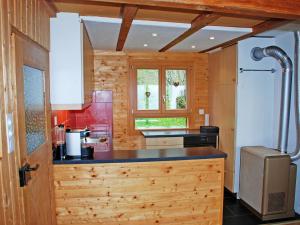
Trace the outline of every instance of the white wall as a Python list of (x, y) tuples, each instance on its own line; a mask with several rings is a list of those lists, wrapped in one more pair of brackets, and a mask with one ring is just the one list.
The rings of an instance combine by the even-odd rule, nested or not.
[[(275, 44), (281, 48), (289, 55), (292, 60), (294, 65), (294, 37), (292, 32), (288, 32), (275, 37)], [(289, 152), (293, 152), (295, 148), (296, 144), (296, 134), (295, 117), (293, 101), (293, 94), (292, 96), (292, 101), (291, 110), (290, 117), (291, 115), (290, 122), (289, 133), (288, 150)], [(296, 192), (296, 196), (295, 209), (297, 213), (300, 213), (300, 160), (299, 160), (295, 162), (297, 165), (297, 175)], [(277, 94), (280, 94), (281, 79), (278, 79), (276, 84), (276, 88), (275, 90)], [(277, 73), (279, 77), (281, 73), (279, 69)], [(277, 121), (279, 118), (279, 113), (277, 113)], [(279, 66), (278, 64), (278, 68), (280, 68)], [(276, 103), (279, 104), (279, 102)]]
[[(250, 57), (250, 52), (253, 47), (265, 47), (271, 45), (276, 45), (282, 48), (290, 57), (293, 61), (294, 53), (294, 42), (293, 33), (287, 32), (279, 35), (274, 38), (252, 38), (242, 41), (238, 45), (238, 68), (266, 69), (275, 68), (277, 73), (273, 74), (268, 72), (248, 72), (238, 74), (237, 97), (237, 110), (236, 145), (236, 157), (235, 168), (236, 172), (235, 183), (235, 192), (238, 192), (239, 182), (240, 146), (261, 145), (272, 148), (277, 148), (279, 120), (279, 115), (281, 95), (281, 67), (273, 58), (265, 58), (258, 62), (253, 61)], [(288, 147), (288, 151), (292, 152), (295, 147), (296, 136), (294, 108), (292, 104)], [(295, 209), (297, 213), (300, 213), (300, 160), (295, 163), (298, 165), (297, 174), (296, 196)]]
[[(274, 128), (274, 106), (275, 90), (274, 92), (276, 75), (270, 72), (238, 72), (238, 76), (236, 112), (237, 123), (236, 130), (236, 147), (235, 170), (235, 184), (234, 189), (237, 193), (239, 189), (240, 148), (243, 146), (253, 146), (262, 145), (268, 147), (274, 147), (274, 140), (276, 136), (276, 132)], [(238, 43), (238, 71), (240, 68), (249, 69), (270, 69), (275, 67), (275, 60), (269, 58), (265, 58), (261, 61), (255, 61), (251, 59), (250, 54), (253, 47), (264, 47), (275, 44), (275, 40), (272, 38), (251, 38)]]

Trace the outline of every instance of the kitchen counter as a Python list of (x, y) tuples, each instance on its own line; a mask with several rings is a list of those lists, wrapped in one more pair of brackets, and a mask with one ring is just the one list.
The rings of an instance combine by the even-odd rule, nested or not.
[(106, 163), (112, 163), (135, 162), (150, 162), (161, 161), (184, 160), (206, 159), (221, 158), (225, 158), (226, 154), (218, 150), (213, 147), (190, 147), (192, 148), (170, 149), (165, 149), (143, 150), (124, 150), (104, 152), (96, 152), (93, 159), (77, 159), (55, 160), (52, 162), (55, 164), (83, 164)]
[(146, 142), (146, 149), (169, 148), (180, 148), (184, 147), (186, 148), (193, 147), (197, 147), (212, 146), (218, 149), (218, 133), (201, 133), (199, 129), (193, 129), (189, 130), (184, 129), (180, 130), (158, 130), (140, 131), (145, 138)]
[(207, 224), (222, 225), (224, 178), (224, 158), (226, 154), (211, 147), (199, 147), (195, 148), (189, 148), (175, 149), (115, 151), (95, 154), (95, 160), (74, 160), (54, 161), (54, 179), (57, 225), (70, 224), (125, 225), (190, 224)]
[(201, 134), (199, 129), (197, 129), (192, 130), (159, 130), (145, 131), (141, 131), (142, 135), (146, 138), (150, 138), (165, 137), (181, 137), (198, 136), (204, 135), (206, 136), (216, 136), (216, 134), (214, 133), (207, 133), (203, 134), (202, 132)]

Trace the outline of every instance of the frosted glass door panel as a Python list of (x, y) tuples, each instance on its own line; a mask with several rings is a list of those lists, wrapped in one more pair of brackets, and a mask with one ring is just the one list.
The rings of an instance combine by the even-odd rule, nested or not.
[(24, 102), (25, 118), (26, 140), (27, 153), (29, 154), (36, 150), (39, 146), (45, 143), (45, 130), (46, 126), (45, 109), (45, 102), (44, 91), (45, 93), (44, 84), (44, 72), (40, 70), (27, 66), (23, 66), (24, 84)]

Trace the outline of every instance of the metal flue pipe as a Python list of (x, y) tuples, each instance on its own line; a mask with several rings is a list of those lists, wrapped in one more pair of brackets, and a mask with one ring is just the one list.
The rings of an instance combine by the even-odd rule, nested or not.
[(300, 31), (295, 31), (294, 34), (295, 43), (294, 58), (294, 102), (295, 116), (296, 136), (296, 145), (295, 150), (292, 154), (291, 157), (292, 161), (296, 161), (296, 160), (300, 159), (300, 106), (299, 99), (300, 101), (299, 82), (299, 47)]
[(268, 46), (270, 47), (262, 48), (256, 47), (252, 49), (251, 54), (252, 59), (256, 61), (260, 61), (265, 57), (271, 57), (276, 59), (280, 64), (282, 68), (282, 78), (281, 99), (280, 114), (279, 135), (278, 146), (279, 150), (283, 153), (287, 153), (288, 136), (289, 126), (290, 115), (291, 93), (292, 79), (293, 67), (292, 62), (288, 55), (280, 48), (276, 46)]

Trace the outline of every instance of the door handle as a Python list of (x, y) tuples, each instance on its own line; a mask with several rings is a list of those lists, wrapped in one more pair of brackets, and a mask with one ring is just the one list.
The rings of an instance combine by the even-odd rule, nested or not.
[(33, 171), (37, 171), (40, 165), (38, 164), (34, 165), (36, 166), (31, 167), (29, 163), (27, 163), (19, 169), (20, 186), (21, 187), (22, 187), (26, 186), (31, 178), (30, 172)]
[(27, 172), (33, 171), (37, 171), (40, 165), (38, 164), (37, 163), (34, 167), (30, 167), (30, 165), (28, 163), (24, 165), (26, 166), (25, 169)]

